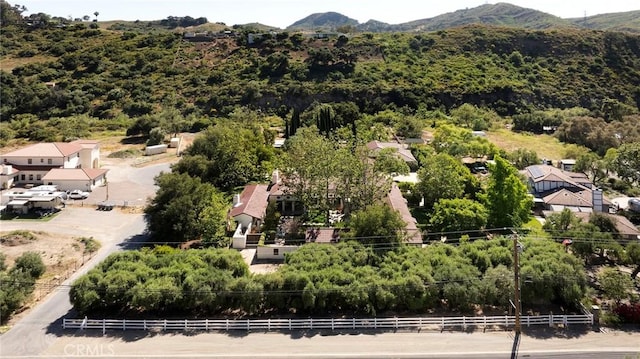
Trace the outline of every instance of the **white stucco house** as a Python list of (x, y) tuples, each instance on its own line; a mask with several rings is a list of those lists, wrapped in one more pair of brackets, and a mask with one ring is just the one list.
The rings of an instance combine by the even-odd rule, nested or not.
[(0, 167), (0, 189), (7, 189), (13, 187), (15, 182), (19, 179), (19, 175), (20, 171), (16, 169), (11, 165), (7, 165), (1, 164)]
[[(86, 140), (78, 140), (67, 143), (62, 142), (46, 143), (39, 143), (0, 155), (0, 162), (3, 166), (3, 172), (6, 167), (11, 168), (10, 175), (13, 185), (23, 185), (27, 184), (42, 185), (56, 185), (60, 189), (80, 189), (89, 191), (106, 181), (106, 170), (99, 169), (100, 148), (98, 141)], [(76, 187), (70, 188), (73, 184)]]
[(259, 229), (265, 216), (268, 203), (269, 193), (269, 186), (264, 184), (252, 184), (246, 186), (241, 194), (234, 195), (233, 206), (228, 216), (237, 224), (236, 230), (233, 236), (233, 248), (241, 249), (246, 247), (246, 238), (248, 233), (251, 233), (252, 228)]

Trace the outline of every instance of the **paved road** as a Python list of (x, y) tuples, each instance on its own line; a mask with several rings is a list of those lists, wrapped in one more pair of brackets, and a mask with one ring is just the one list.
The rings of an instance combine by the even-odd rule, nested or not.
[(640, 349), (640, 336), (636, 333), (581, 333), (578, 337), (562, 338), (525, 335), (521, 338), (520, 344), (514, 352), (514, 335), (510, 332), (465, 333), (455, 332), (412, 332), (360, 334), (296, 333), (291, 334), (275, 333), (248, 333), (161, 334), (155, 335), (142, 332), (109, 332), (102, 338), (101, 333), (77, 331), (59, 339), (43, 354), (49, 357), (80, 356), (89, 357), (160, 358), (178, 357), (229, 358), (466, 358), (553, 358), (562, 356), (568, 358), (597, 358), (636, 359)]
[[(68, 285), (113, 252), (121, 249), (121, 243), (127, 241), (140, 241), (146, 237), (146, 224), (142, 214), (125, 213), (115, 210), (108, 212), (98, 211), (88, 205), (84, 207), (68, 207), (49, 222), (11, 221), (0, 223), (0, 230), (5, 231), (20, 229), (34, 230), (78, 236), (92, 236), (102, 242), (102, 248), (90, 261), (48, 296), (9, 331), (0, 337), (0, 357), (16, 356), (34, 356), (46, 349), (59, 337), (61, 329), (61, 319), (72, 309), (68, 295)], [(161, 164), (137, 169), (129, 167), (113, 169), (115, 180), (112, 185), (115, 196), (129, 196), (129, 178), (135, 178), (139, 186), (133, 189), (141, 195), (152, 195), (155, 189), (152, 178), (161, 171), (167, 171), (168, 164)], [(92, 197), (97, 195), (93, 192)]]

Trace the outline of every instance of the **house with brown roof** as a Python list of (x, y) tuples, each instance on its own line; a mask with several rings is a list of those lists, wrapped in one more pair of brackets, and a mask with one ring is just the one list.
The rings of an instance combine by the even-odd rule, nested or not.
[(416, 168), (418, 164), (416, 159), (411, 152), (406, 144), (399, 143), (395, 142), (391, 142), (371, 141), (366, 145), (371, 154), (372, 157), (376, 157), (381, 150), (389, 148), (394, 149), (397, 157), (403, 160), (412, 168)]
[(241, 249), (246, 247), (247, 234), (251, 233), (252, 228), (259, 229), (265, 216), (268, 203), (269, 193), (269, 186), (265, 184), (250, 184), (245, 187), (241, 194), (234, 195), (233, 202), (233, 206), (229, 213), (229, 217), (233, 219), (237, 224), (236, 230), (233, 236), (233, 248)]
[(414, 245), (422, 245), (423, 241), (421, 230), (417, 226), (417, 220), (411, 215), (406, 201), (397, 185), (394, 182), (386, 198), (386, 203), (394, 210), (398, 212), (406, 224), (405, 230), (406, 232), (406, 243)]
[(542, 210), (558, 212), (566, 208), (576, 212), (603, 212), (608, 213), (612, 205), (612, 203), (604, 197), (602, 191), (594, 186), (585, 174), (565, 171), (561, 169), (548, 165), (533, 165), (524, 169), (524, 174), (527, 178), (529, 190), (534, 197), (534, 201), (537, 205), (542, 206)]
[[(636, 226), (630, 221), (626, 217), (618, 215), (607, 213), (602, 214), (606, 216), (611, 219), (616, 228), (617, 234), (617, 238), (634, 241), (640, 240), (640, 232)], [(588, 222), (592, 213), (578, 212), (579, 213), (574, 213), (577, 218), (584, 222)]]
[[(14, 184), (44, 184), (65, 186), (67, 180), (77, 180), (83, 175), (85, 180), (80, 187), (75, 189), (91, 190), (97, 185), (102, 184), (106, 179), (106, 171), (96, 172), (99, 168), (100, 149), (98, 141), (86, 140), (78, 140), (71, 142), (38, 143), (0, 155), (0, 163), (5, 166), (10, 166), (14, 170), (18, 171), (14, 179)], [(64, 175), (58, 171), (47, 177), (46, 184), (44, 178), (53, 169), (60, 170), (71, 170), (82, 169), (87, 171), (82, 174), (76, 171)], [(57, 183), (60, 178), (61, 182)]]

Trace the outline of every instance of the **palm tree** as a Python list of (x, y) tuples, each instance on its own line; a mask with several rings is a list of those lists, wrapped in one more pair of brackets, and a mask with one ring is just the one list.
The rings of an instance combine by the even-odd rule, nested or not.
[(97, 20), (99, 13), (100, 12), (96, 11), (92, 14), (94, 14), (96, 18), (95, 19), (94, 21), (97, 22)]

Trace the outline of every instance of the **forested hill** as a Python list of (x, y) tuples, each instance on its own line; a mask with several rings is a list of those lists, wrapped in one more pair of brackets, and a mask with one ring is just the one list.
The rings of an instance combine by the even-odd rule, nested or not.
[(293, 32), (264, 33), (248, 45), (248, 30), (241, 27), (202, 42), (184, 41), (182, 34), (166, 31), (143, 33), (86, 28), (85, 24), (73, 24), (65, 27), (31, 28), (3, 25), (0, 36), (3, 72), (0, 77), (1, 120), (15, 119), (22, 114), (31, 114), (40, 118), (63, 117), (85, 114), (99, 118), (112, 118), (122, 115), (136, 117), (174, 107), (184, 115), (209, 116), (225, 115), (242, 105), (282, 115), (293, 109), (302, 111), (314, 102), (354, 102), (361, 112), (373, 113), (391, 106), (417, 108), (450, 108), (466, 102), (492, 108), (501, 114), (513, 114), (537, 108), (564, 108), (578, 106), (598, 110), (610, 98), (635, 107), (640, 104), (640, 35), (589, 30), (539, 31), (499, 27), (469, 26), (435, 32), (366, 34), (325, 38), (316, 38)]

